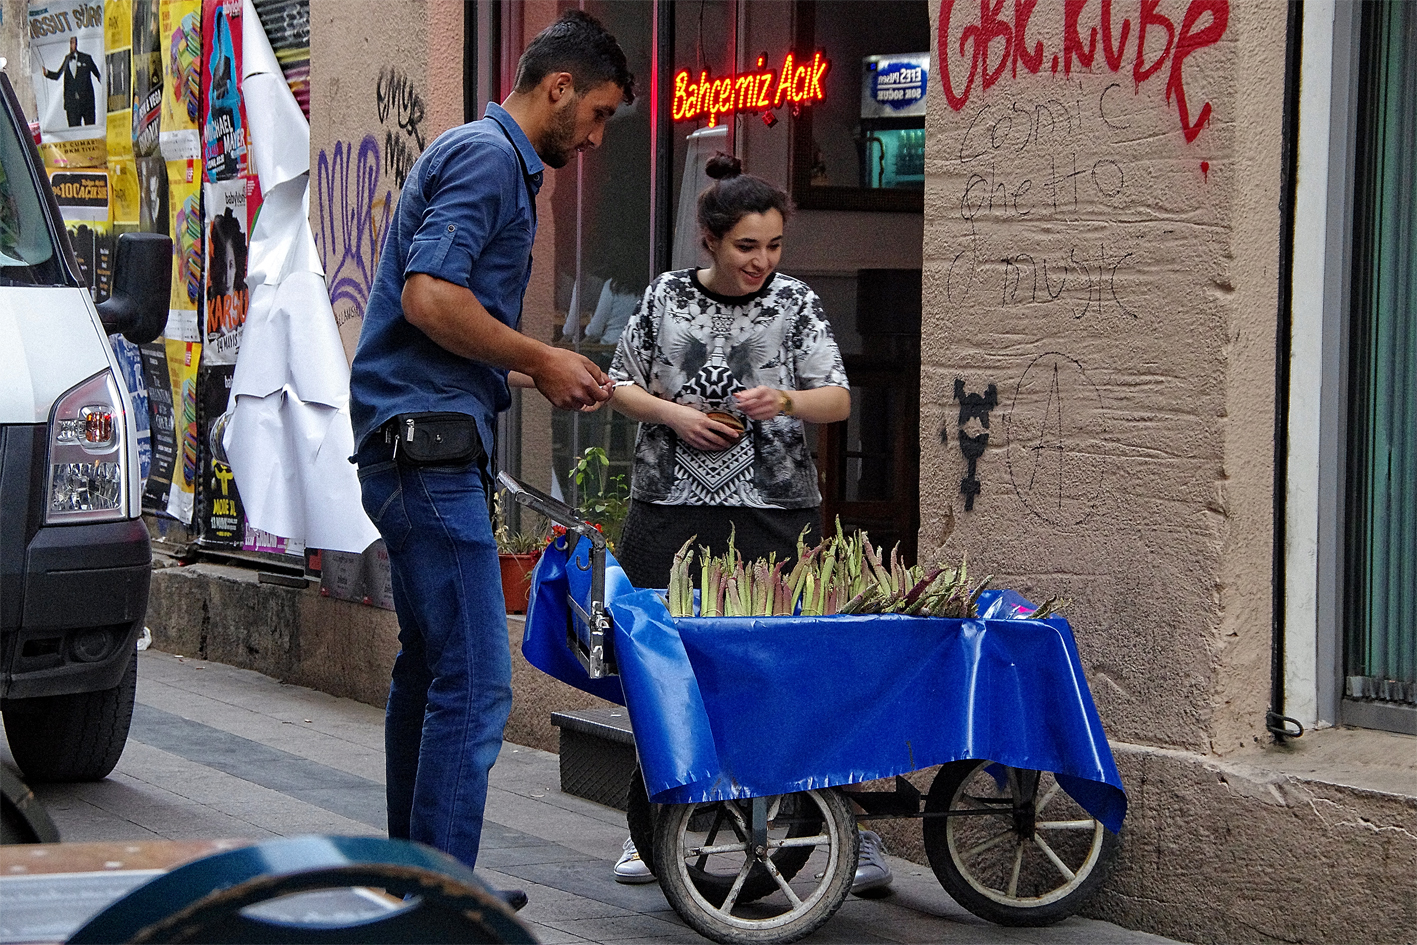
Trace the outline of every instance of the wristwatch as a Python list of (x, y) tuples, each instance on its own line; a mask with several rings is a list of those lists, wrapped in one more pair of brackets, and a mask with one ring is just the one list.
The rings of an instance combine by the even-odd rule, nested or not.
[(788, 392), (784, 391), (780, 391), (782, 398), (782, 402), (780, 411), (781, 415), (794, 416), (794, 404), (792, 398)]

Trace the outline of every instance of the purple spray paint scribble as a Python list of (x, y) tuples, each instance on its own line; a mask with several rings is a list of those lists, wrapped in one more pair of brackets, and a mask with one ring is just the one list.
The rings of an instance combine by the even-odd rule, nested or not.
[(322, 149), (318, 156), (316, 181), (318, 216), (318, 230), (314, 236), (325, 270), (332, 306), (340, 322), (363, 315), (372, 284), (383, 238), (392, 211), (393, 193), (387, 182), (382, 179), (382, 160), (377, 138), (367, 134), (356, 148), (352, 142), (336, 142), (332, 154)]

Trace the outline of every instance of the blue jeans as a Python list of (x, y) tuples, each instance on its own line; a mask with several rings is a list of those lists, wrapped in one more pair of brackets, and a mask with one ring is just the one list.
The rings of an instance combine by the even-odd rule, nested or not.
[(388, 447), (370, 442), (358, 454), (363, 506), (387, 544), (401, 649), (395, 661), (386, 714), (386, 769), (389, 836), (427, 843), (474, 867), (480, 841), (489, 772), (497, 757), (512, 703), (510, 654), (498, 559), (480, 465), (413, 467), (388, 460)]

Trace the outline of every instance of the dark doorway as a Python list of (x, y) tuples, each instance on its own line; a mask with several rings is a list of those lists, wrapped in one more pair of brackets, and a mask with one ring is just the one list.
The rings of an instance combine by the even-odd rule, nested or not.
[(907, 562), (916, 562), (919, 519), (919, 401), (921, 300), (921, 270), (868, 269), (858, 272), (857, 326), (862, 339), (862, 353), (843, 356), (852, 391), (852, 414), (847, 420), (821, 428), (818, 451), (825, 530), (832, 531), (839, 516), (844, 530), (865, 529), (876, 547), (887, 552), (898, 543)]

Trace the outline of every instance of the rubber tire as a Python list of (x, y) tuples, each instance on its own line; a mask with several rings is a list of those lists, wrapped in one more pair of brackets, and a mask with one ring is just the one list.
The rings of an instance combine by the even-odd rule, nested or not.
[(137, 677), (137, 660), (135, 651), (118, 686), (94, 692), (11, 701), (3, 711), (7, 739), (14, 760), (30, 783), (99, 781), (109, 775), (122, 755), (129, 733), (135, 701)]
[[(658, 862), (665, 865), (658, 874), (662, 891), (677, 914), (691, 927), (705, 937), (729, 945), (754, 945), (758, 943), (790, 943), (812, 933), (833, 916), (849, 895), (857, 868), (859, 836), (854, 816), (848, 803), (836, 789), (824, 788), (813, 792), (821, 798), (841, 839), (831, 875), (824, 877), (816, 888), (826, 887), (826, 893), (806, 913), (786, 925), (760, 928), (745, 928), (727, 925), (697, 901), (685, 880), (686, 874), (692, 878), (694, 891), (715, 907), (721, 906), (731, 884), (722, 887), (716, 882), (707, 888), (718, 892), (712, 897), (705, 888), (705, 876), (691, 868), (681, 872), (667, 865), (682, 849), (682, 833), (696, 812), (695, 808), (708, 805), (663, 805), (655, 825), (655, 855)], [(760, 900), (778, 887), (760, 866), (754, 866), (737, 901), (741, 905), (750, 902), (748, 885), (760, 871), (773, 888), (752, 897)], [(811, 848), (790, 848), (787, 853), (803, 853), (796, 861), (793, 876), (811, 858)], [(793, 833), (800, 836), (811, 835), (794, 829)], [(781, 852), (773, 858), (775, 864), (780, 863)]]
[[(1055, 901), (1032, 906), (1001, 903), (978, 890), (963, 874), (953, 856), (947, 834), (950, 818), (926, 818), (923, 822), (924, 846), (928, 861), (941, 885), (961, 906), (979, 917), (1000, 925), (1018, 927), (1036, 927), (1054, 924), (1074, 914), (1081, 909), (1111, 873), (1121, 846), (1121, 837), (1104, 828), (1096, 835), (1089, 853), (1097, 854), (1092, 867), (1075, 889)], [(988, 761), (968, 760), (945, 764), (937, 774), (927, 796), (924, 810), (928, 814), (949, 810), (957, 790), (979, 769), (993, 763)]]
[[(627, 819), (630, 835), (643, 862), (657, 878), (658, 872), (655, 859), (654, 826), (662, 805), (652, 804), (649, 800), (640, 769), (635, 767), (628, 790)], [(763, 867), (758, 866), (751, 871), (739, 896), (739, 902), (750, 902), (771, 894), (777, 889), (776, 883)], [(780, 873), (790, 881), (810, 857), (810, 850), (791, 849), (774, 854), (773, 860)], [(721, 903), (731, 887), (731, 883), (723, 883), (720, 878), (690, 869), (701, 894), (712, 902)], [(807, 825), (796, 825), (789, 832), (789, 836), (806, 836), (818, 829)]]

